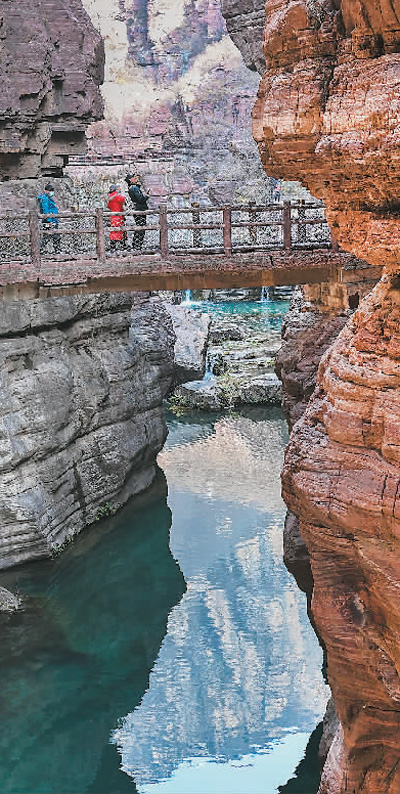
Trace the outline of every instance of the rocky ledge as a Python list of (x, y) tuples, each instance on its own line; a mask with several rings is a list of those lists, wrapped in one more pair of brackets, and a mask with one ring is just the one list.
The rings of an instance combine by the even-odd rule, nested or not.
[[(55, 553), (85, 526), (113, 511), (130, 496), (145, 489), (154, 478), (157, 454), (162, 447), (167, 433), (161, 404), (173, 381), (175, 334), (170, 316), (161, 302), (149, 300), (146, 295), (119, 294), (4, 302), (0, 319), (1, 400), (0, 415), (0, 467), (2, 482), (0, 498), (0, 568), (8, 567), (30, 559)], [(196, 374), (201, 364), (193, 361)], [(185, 376), (191, 377), (190, 363)]]

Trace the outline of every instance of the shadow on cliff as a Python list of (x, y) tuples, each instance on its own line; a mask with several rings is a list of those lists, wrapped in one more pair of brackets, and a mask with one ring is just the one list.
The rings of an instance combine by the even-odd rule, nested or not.
[(323, 724), (321, 721), (314, 730), (311, 735), (307, 745), (305, 755), (296, 768), (294, 775), (285, 785), (278, 788), (279, 794), (316, 794), (319, 786), (321, 774), (320, 766), (316, 762), (323, 729)]
[(156, 483), (148, 495), (127, 505), (118, 515), (85, 533), (59, 558), (7, 571), (1, 577), (2, 583), (19, 592), (25, 600), (25, 610), (2, 619), (0, 657), (1, 681), (0, 703), (2, 718), (0, 728), (0, 789), (9, 793), (88, 792), (115, 794), (136, 791), (135, 783), (119, 769), (120, 760), (115, 746), (110, 744), (110, 737), (120, 718), (137, 706), (148, 686), (149, 675), (166, 632), (169, 612), (179, 601), (185, 590), (184, 578), (169, 549), (170, 511), (166, 503), (166, 481), (160, 471)]

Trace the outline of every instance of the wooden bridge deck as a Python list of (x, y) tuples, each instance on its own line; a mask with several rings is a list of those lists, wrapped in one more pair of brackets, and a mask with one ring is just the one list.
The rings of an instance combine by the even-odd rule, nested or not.
[[(17, 216), (0, 216), (0, 298), (10, 299), (109, 291), (183, 290), (188, 289), (273, 286), (343, 280), (356, 267), (354, 257), (338, 249), (331, 235), (320, 205), (285, 205), (200, 208), (169, 210), (164, 206), (141, 213), (127, 212), (123, 214), (121, 230), (129, 237), (137, 231), (145, 231), (145, 248), (141, 253), (130, 249), (114, 252), (109, 250), (110, 218), (114, 213), (105, 213), (100, 208), (94, 212), (60, 213), (58, 230), (46, 230), (48, 244), (57, 233), (63, 254), (45, 253), (41, 244), (42, 220), (35, 212)], [(363, 278), (371, 279), (371, 268), (365, 264)], [(147, 215), (147, 226), (139, 226), (138, 216)]]

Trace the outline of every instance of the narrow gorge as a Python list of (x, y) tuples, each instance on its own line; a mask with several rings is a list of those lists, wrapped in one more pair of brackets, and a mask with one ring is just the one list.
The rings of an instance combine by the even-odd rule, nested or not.
[[(318, 794), (397, 794), (399, 790), (400, 621), (397, 600), (400, 584), (400, 160), (400, 0), (266, 0), (221, 0), (178, 2), (170, 10), (162, 0), (129, 0), (107, 4), (96, 0), (38, 0), (17, 6), (6, 0), (0, 14), (1, 63), (0, 190), (6, 213), (36, 208), (36, 195), (49, 178), (56, 183), (61, 210), (78, 204), (103, 206), (108, 185), (139, 163), (155, 198), (192, 211), (194, 206), (272, 200), (275, 181), (285, 182), (286, 197), (315, 197), (324, 204), (335, 244), (372, 267), (358, 280), (343, 268), (340, 283), (302, 285), (284, 318), (275, 371), (282, 382), (282, 407), (290, 432), (283, 463), (282, 491), (286, 506), (284, 561), (306, 594), (310, 619), (322, 647), (332, 699), (321, 745), (323, 767)], [(180, 304), (178, 295), (121, 292), (8, 301), (6, 287), (0, 313), (0, 552), (5, 721), (0, 737), (4, 760), (1, 794), (21, 791), (42, 794), (45, 768), (47, 791), (138, 792), (150, 794), (185, 765), (196, 770), (206, 746), (212, 746), (211, 767), (252, 764), (254, 746), (265, 756), (289, 747), (288, 779), (326, 705), (327, 688), (319, 672), (321, 651), (305, 617), (305, 598), (281, 564), (280, 542), (284, 511), (276, 481), (287, 436), (281, 412), (190, 418), (168, 415), (169, 445), (164, 401), (178, 385), (204, 377), (211, 319)], [(276, 338), (260, 355), (260, 370), (276, 352)], [(276, 791), (290, 791), (269, 767), (270, 778)], [(262, 75), (252, 117), (253, 143), (247, 135), (258, 77)], [(13, 220), (7, 219), (7, 239), (15, 243)], [(106, 518), (98, 533), (82, 530)], [(25, 718), (34, 725), (34, 752)], [(181, 752), (171, 758), (172, 735)], [(202, 703), (213, 716), (206, 727)], [(246, 464), (252, 476), (236, 475)], [(87, 628), (78, 621), (87, 610)]]
[[(399, 586), (398, 506), (399, 446), (398, 316), (400, 295), (398, 280), (400, 223), (398, 218), (399, 166), (400, 3), (378, 4), (367, 0), (322, 2), (267, 1), (263, 48), (267, 64), (253, 116), (253, 127), (264, 166), (270, 174), (299, 179), (317, 196), (323, 199), (334, 233), (344, 249), (386, 268), (386, 273), (369, 297), (365, 298), (320, 363), (316, 389), (303, 416), (295, 426), (286, 453), (283, 480), (284, 499), (299, 519), (301, 531), (310, 553), (314, 582), (312, 611), (327, 651), (328, 673), (340, 722), (325, 764), (320, 791), (324, 792), (397, 792), (400, 788), (398, 757), (399, 648), (397, 595)], [(247, 19), (239, 5), (228, 3), (233, 36), (245, 54), (245, 36), (239, 32), (251, 28), (252, 14)]]

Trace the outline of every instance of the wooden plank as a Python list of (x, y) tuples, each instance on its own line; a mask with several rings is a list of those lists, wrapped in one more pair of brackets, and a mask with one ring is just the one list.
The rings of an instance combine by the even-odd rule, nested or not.
[(231, 213), (231, 208), (227, 206), (223, 208), (223, 232), (224, 250), (226, 256), (230, 257), (232, 252), (232, 238)]

